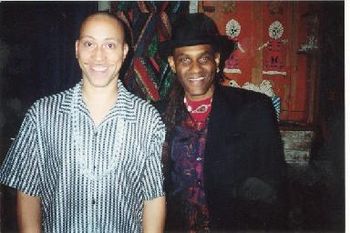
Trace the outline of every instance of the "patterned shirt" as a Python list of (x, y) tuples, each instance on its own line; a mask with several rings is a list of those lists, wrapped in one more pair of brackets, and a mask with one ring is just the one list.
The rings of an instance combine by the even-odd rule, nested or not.
[(81, 83), (66, 91), (36, 101), (27, 113), (17, 136), (9, 151), (0, 171), (0, 182), (30, 195), (40, 196), (42, 204), (42, 222), (44, 232), (116, 232), (121, 233), (142, 232), (142, 221), (143, 201), (152, 199), (164, 195), (163, 188), (163, 179), (161, 163), (161, 148), (165, 135), (165, 128), (157, 111), (149, 104), (128, 92), (123, 86), (118, 80), (118, 100), (100, 125), (95, 126), (81, 95)]
[(185, 232), (194, 233), (202, 233), (209, 232), (209, 213), (208, 211), (203, 182), (204, 178), (203, 168), (204, 158), (204, 153), (206, 141), (207, 129), (207, 121), (203, 122), (196, 122), (190, 117), (189, 117), (181, 123), (183, 124), (176, 126), (172, 143), (171, 158), (174, 164), (171, 174), (171, 178), (175, 188), (173, 195), (179, 194), (184, 204), (184, 208), (182, 211), (186, 221)]

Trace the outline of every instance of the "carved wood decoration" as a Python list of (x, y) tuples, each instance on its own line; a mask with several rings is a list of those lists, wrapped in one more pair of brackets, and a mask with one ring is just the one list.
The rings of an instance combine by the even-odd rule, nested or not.
[[(227, 2), (223, 1), (200, 1), (198, 5), (198, 11), (203, 12), (215, 20), (221, 34), (229, 36), (236, 45), (236, 49), (231, 54), (225, 62), (225, 67), (224, 71), (226, 78), (222, 85), (236, 86), (256, 90), (277, 98), (281, 101), (280, 119), (282, 123), (290, 123), (306, 127), (312, 125), (314, 118), (313, 112), (315, 100), (316, 82), (318, 62), (316, 54), (318, 50), (318, 8), (316, 2), (294, 1), (272, 1), (268, 2), (236, 1)], [(266, 86), (271, 86), (272, 90), (268, 90)]]

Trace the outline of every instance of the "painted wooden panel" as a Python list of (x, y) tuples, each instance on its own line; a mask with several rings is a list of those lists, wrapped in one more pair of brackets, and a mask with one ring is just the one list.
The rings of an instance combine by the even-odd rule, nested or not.
[(244, 1), (200, 1), (198, 5), (198, 11), (203, 12), (215, 20), (221, 34), (228, 35), (237, 46), (236, 50), (232, 52), (230, 57), (226, 60), (224, 72), (227, 78), (222, 84), (243, 87), (255, 85), (257, 89), (266, 88), (261, 85), (268, 83), (272, 88), (273, 94), (281, 98), (281, 107), (280, 120), (286, 122), (295, 122), (302, 125), (309, 125), (313, 123), (314, 96), (317, 71), (317, 58), (312, 55), (317, 48), (317, 34), (318, 26), (317, 3), (300, 1), (266, 1), (262, 2)]

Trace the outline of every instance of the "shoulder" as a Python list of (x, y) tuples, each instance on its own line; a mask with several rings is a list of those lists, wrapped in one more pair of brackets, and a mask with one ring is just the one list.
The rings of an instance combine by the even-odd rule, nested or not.
[(33, 103), (29, 109), (27, 114), (37, 114), (42, 115), (42, 114), (46, 115), (50, 114), (51, 115), (59, 112), (61, 108), (67, 107), (66, 108), (68, 109), (70, 105), (72, 97), (73, 89), (74, 88), (70, 88), (70, 89), (65, 90), (51, 95), (42, 97), (38, 99)]
[(247, 114), (251, 117), (257, 117), (261, 114), (269, 114), (267, 115), (275, 114), (275, 111), (273, 107), (271, 98), (264, 94), (257, 92), (233, 87), (221, 86), (217, 86), (214, 94), (213, 107), (223, 110), (224, 108), (226, 113), (238, 114)]
[(272, 100), (268, 96), (262, 93), (257, 92), (240, 88), (218, 85), (216, 89), (216, 90), (219, 94), (232, 101), (246, 103), (244, 104), (254, 103), (258, 103), (269, 102)]
[(216, 91), (215, 97), (217, 104), (222, 105), (227, 105), (235, 109), (239, 108), (250, 109), (254, 109), (254, 111), (258, 111), (264, 109), (269, 109), (269, 112), (272, 107), (272, 101), (270, 97), (264, 94), (257, 92), (240, 88), (223, 86), (218, 84), (215, 91)]
[(42, 105), (54, 104), (58, 104), (62, 103), (62, 102), (67, 96), (70, 100), (71, 99), (73, 92), (73, 88), (71, 88), (66, 90), (65, 90), (54, 94), (42, 97), (35, 101), (33, 105), (44, 106)]
[(128, 95), (130, 102), (135, 108), (139, 112), (145, 112), (149, 114), (158, 114), (158, 113), (155, 107), (149, 102), (148, 101), (141, 98), (129, 92), (128, 91)]

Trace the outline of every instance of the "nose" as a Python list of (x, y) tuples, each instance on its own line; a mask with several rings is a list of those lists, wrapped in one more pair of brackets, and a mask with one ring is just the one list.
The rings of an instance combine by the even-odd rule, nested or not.
[(94, 56), (95, 60), (99, 61), (103, 60), (104, 56), (104, 52), (102, 47), (101, 46), (97, 46), (99, 47), (96, 47), (94, 54)]
[(191, 70), (192, 73), (196, 73), (200, 72), (201, 68), (201, 64), (199, 64), (199, 63), (195, 61), (192, 63)]

